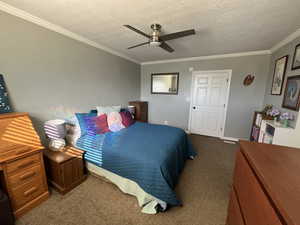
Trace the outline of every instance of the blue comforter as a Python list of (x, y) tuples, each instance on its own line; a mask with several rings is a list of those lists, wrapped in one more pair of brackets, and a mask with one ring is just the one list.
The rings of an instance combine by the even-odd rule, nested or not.
[(173, 190), (178, 180), (179, 175), (182, 170), (187, 159), (196, 155), (191, 145), (185, 132), (181, 129), (168, 126), (136, 122), (131, 126), (118, 132), (113, 133), (111, 132), (99, 135), (86, 135), (81, 137), (76, 143), (77, 147), (86, 151), (85, 155), (85, 159), (109, 171), (136, 182), (144, 191), (161, 200), (171, 205), (179, 205), (180, 201), (176, 198), (176, 194)]

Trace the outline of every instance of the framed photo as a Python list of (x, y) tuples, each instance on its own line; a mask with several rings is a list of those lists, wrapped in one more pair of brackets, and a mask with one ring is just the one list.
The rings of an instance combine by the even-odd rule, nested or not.
[(300, 69), (300, 44), (298, 44), (295, 49), (293, 61), (292, 68), (292, 70)]
[(271, 95), (281, 95), (286, 71), (288, 59), (288, 55), (286, 55), (276, 60), (274, 71), (273, 78), (272, 86)]
[(286, 85), (285, 92), (283, 100), (282, 107), (297, 111), (299, 110), (299, 106), (300, 100), (299, 102), (300, 90), (300, 75), (296, 76), (294, 76), (288, 77)]
[(176, 95), (178, 94), (179, 80), (179, 73), (175, 72), (177, 73), (156, 73), (151, 75), (151, 94), (163, 94)]

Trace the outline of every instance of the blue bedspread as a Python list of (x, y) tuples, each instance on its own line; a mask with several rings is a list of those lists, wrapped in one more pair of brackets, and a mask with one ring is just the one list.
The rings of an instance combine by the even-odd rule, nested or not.
[(186, 160), (190, 157), (196, 155), (191, 145), (185, 132), (181, 129), (168, 126), (136, 122), (132, 126), (115, 133), (110, 132), (105, 134), (90, 136), (92, 135), (86, 135), (80, 138), (77, 142), (77, 147), (86, 151), (85, 155), (85, 159), (109, 171), (136, 182), (144, 191), (165, 202), (171, 205), (179, 205), (180, 201), (176, 198), (176, 194), (173, 190), (178, 180), (179, 175), (183, 168)]

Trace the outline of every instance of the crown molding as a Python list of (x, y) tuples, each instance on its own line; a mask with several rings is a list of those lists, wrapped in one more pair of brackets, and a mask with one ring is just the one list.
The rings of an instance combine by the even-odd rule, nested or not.
[(74, 33), (62, 27), (35, 16), (20, 9), (14, 7), (1, 1), (0, 2), (0, 10), (33, 23), (45, 28), (53, 31), (73, 39), (86, 44), (102, 50), (114, 55), (118, 56), (138, 64), (140, 64), (140, 62), (124, 54), (118, 52), (105, 46), (101, 45), (82, 36)]
[(279, 49), (280, 48), (297, 38), (300, 37), (300, 28), (294, 32), (281, 41), (275, 45), (270, 49), (271, 53), (273, 53)]
[(268, 50), (263, 50), (261, 51), (253, 51), (237, 53), (228, 54), (216, 55), (204, 56), (196, 57), (182, 58), (165, 60), (151, 61), (142, 62), (141, 65), (159, 64), (166, 63), (178, 62), (195, 61), (208, 60), (212, 59), (231, 58), (244, 56), (261, 55), (270, 55), (272, 51)]
[(172, 59), (152, 61), (139, 62), (139, 61), (105, 46), (98, 43), (90, 40), (82, 36), (72, 32), (62, 27), (57, 25), (35, 16), (27, 12), (0, 1), (0, 10), (38, 25), (45, 28), (53, 31), (78, 41), (94, 47), (102, 50), (109, 53), (123, 58), (138, 64), (144, 65), (157, 64), (176, 62), (195, 61), (215, 59), (228, 58), (256, 55), (267, 55), (271, 54), (277, 50), (300, 36), (300, 28), (275, 45), (269, 50), (255, 51), (243, 52), (239, 53), (225, 54), (205, 56), (184, 58)]

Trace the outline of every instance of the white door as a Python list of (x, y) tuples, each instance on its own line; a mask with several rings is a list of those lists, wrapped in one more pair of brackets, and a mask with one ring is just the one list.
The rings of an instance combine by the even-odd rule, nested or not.
[(210, 136), (219, 137), (223, 137), (224, 135), (225, 120), (226, 116), (227, 104), (229, 93), (229, 88), (231, 76), (231, 71), (199, 71), (193, 73), (191, 104), (189, 125), (191, 133)]

